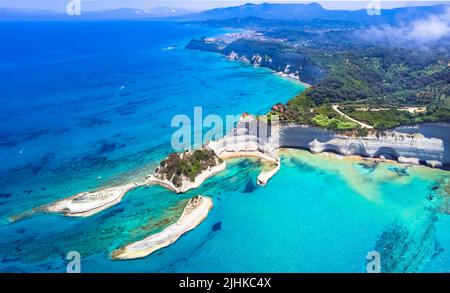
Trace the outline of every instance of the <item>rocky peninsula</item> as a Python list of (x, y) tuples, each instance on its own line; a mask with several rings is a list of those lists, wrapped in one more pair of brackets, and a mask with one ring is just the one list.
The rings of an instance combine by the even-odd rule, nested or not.
[[(153, 174), (131, 183), (100, 189), (95, 191), (83, 192), (67, 198), (36, 209), (34, 211), (42, 211), (52, 213), (59, 213), (73, 217), (87, 217), (100, 212), (120, 202), (127, 192), (138, 187), (153, 185), (160, 185), (176, 193), (183, 193), (191, 189), (199, 187), (206, 179), (226, 169), (226, 163), (214, 153), (211, 149), (204, 148), (197, 150), (189, 151), (181, 153), (174, 153), (160, 163)], [(20, 215), (13, 218), (15, 221), (22, 218)], [(31, 213), (24, 213), (23, 216), (29, 216)]]
[(90, 216), (106, 209), (120, 202), (127, 192), (140, 186), (160, 185), (176, 193), (182, 193), (198, 187), (208, 178), (226, 169), (226, 164), (224, 160), (241, 157), (254, 157), (275, 165), (272, 169), (262, 171), (257, 180), (257, 185), (264, 186), (280, 170), (281, 166), (277, 151), (281, 148), (296, 148), (308, 150), (313, 153), (331, 152), (346, 156), (355, 155), (383, 160), (395, 160), (400, 163), (417, 165), (422, 164), (431, 167), (442, 167), (450, 162), (444, 161), (444, 145), (442, 139), (428, 138), (420, 134), (409, 134), (392, 131), (377, 132), (363, 136), (341, 134), (311, 126), (286, 123), (268, 122), (260, 117), (244, 113), (235, 128), (222, 138), (215, 141), (210, 141), (204, 148), (180, 153), (173, 153), (160, 163), (153, 174), (135, 182), (88, 192), (83, 192), (65, 199), (50, 204), (38, 209), (45, 212), (60, 213), (67, 216), (80, 217)]
[(171, 153), (168, 158), (160, 162), (153, 175), (147, 179), (153, 183), (161, 185), (177, 193), (183, 193), (191, 189), (199, 187), (206, 179), (226, 169), (226, 163), (211, 149), (207, 147), (206, 148), (180, 153)]
[(142, 185), (138, 183), (131, 183), (118, 186), (101, 189), (96, 191), (84, 192), (56, 202), (43, 207), (42, 211), (53, 213), (59, 213), (73, 217), (88, 217), (106, 209), (120, 202), (126, 193), (135, 188)]
[(172, 244), (180, 238), (184, 234), (198, 226), (207, 216), (213, 205), (212, 199), (208, 197), (197, 196), (189, 200), (182, 214), (175, 224), (171, 225), (160, 232), (152, 235), (142, 240), (135, 242), (117, 250), (112, 253), (112, 258), (117, 260), (124, 259), (133, 259), (145, 257), (160, 249), (168, 246)]

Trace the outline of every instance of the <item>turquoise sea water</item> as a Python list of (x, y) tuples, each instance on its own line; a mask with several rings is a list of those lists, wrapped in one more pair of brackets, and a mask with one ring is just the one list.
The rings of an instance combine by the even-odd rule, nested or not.
[[(449, 172), (385, 164), (375, 165), (355, 160), (341, 160), (325, 155), (314, 156), (304, 151), (282, 151), (282, 170), (264, 187), (256, 187), (256, 177), (264, 166), (255, 160), (230, 160), (226, 171), (210, 179), (198, 189), (179, 196), (160, 187), (139, 188), (126, 195), (121, 203), (92, 217), (82, 219), (40, 214), (14, 223), (8, 223), (8, 217), (76, 193), (129, 180), (147, 173), (171, 151), (170, 138), (174, 130), (170, 126), (170, 119), (177, 114), (193, 115), (193, 106), (202, 106), (204, 113), (237, 114), (244, 112), (263, 113), (277, 102), (285, 102), (304, 88), (264, 70), (230, 62), (218, 55), (185, 50), (182, 46), (190, 39), (222, 31), (163, 23), (132, 22), (98, 23), (13, 23), (0, 25), (1, 46), (0, 77), (4, 82), (0, 99), (3, 104), (0, 127), (2, 165), (0, 169), (0, 235), (0, 272), (64, 272), (67, 264), (65, 256), (70, 250), (81, 253), (81, 271), (86, 272), (327, 272), (365, 272), (367, 251), (380, 250), (383, 268), (389, 271), (450, 271), (450, 217), (440, 210)], [(198, 193), (214, 198), (214, 208), (202, 224), (172, 245), (143, 259), (131, 261), (112, 261), (109, 256), (113, 250), (163, 229), (178, 218), (187, 200)]]

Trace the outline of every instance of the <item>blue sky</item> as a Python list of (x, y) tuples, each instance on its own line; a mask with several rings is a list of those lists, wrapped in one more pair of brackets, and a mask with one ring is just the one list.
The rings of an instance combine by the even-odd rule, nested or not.
[[(201, 10), (214, 8), (218, 7), (235, 6), (244, 4), (248, 2), (255, 3), (269, 2), (270, 3), (306, 3), (314, 1), (297, 1), (281, 0), (249, 1), (233, 0), (199, 0), (195, 1), (189, 0), (82, 0), (83, 10), (97, 10), (123, 8), (125, 7), (130, 8), (148, 9), (156, 7), (165, 7), (186, 8), (196, 10)], [(0, 7), (6, 7), (11, 8), (65, 11), (66, 4), (72, 0), (0, 0)], [(332, 9), (358, 9), (367, 7), (367, 1), (343, 1), (331, 0), (329, 1), (315, 1), (322, 4), (325, 8)], [(391, 8), (395, 7), (441, 3), (450, 1), (412, 1), (382, 0), (382, 8)]]

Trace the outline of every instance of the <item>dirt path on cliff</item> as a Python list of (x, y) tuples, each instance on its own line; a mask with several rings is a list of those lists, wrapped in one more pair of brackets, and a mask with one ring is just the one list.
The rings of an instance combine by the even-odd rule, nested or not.
[(363, 128), (369, 129), (373, 129), (374, 127), (359, 121), (354, 119), (342, 112), (338, 109), (339, 105), (333, 105), (332, 107), (336, 112), (350, 120), (358, 124)]

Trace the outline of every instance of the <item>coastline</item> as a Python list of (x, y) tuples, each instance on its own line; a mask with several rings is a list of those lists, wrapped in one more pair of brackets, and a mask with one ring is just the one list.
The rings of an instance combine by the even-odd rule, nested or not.
[[(118, 204), (127, 193), (131, 190), (142, 186), (159, 185), (176, 193), (183, 193), (199, 187), (204, 181), (226, 169), (226, 162), (220, 164), (203, 172), (197, 176), (194, 182), (183, 181), (182, 187), (177, 188), (170, 181), (157, 179), (152, 175), (145, 180), (139, 183), (135, 182), (113, 187), (110, 187), (90, 192), (83, 192), (57, 202), (47, 205), (42, 208), (44, 212), (65, 214), (65, 216), (76, 217), (88, 217), (107, 209), (114, 205)], [(219, 157), (225, 160), (236, 158), (246, 158), (251, 157), (277, 164), (274, 169), (266, 171), (262, 171), (257, 178), (257, 184), (264, 187), (268, 182), (281, 168), (281, 163), (276, 159), (258, 151), (240, 151), (228, 152), (222, 152)], [(380, 158), (368, 157), (354, 154), (344, 155), (325, 150), (318, 153), (308, 151), (312, 154), (322, 154), (340, 159), (344, 159), (364, 161), (380, 162), (410, 166), (419, 166), (425, 168), (431, 168), (420, 164), (415, 160), (394, 160), (382, 157)], [(296, 150), (296, 148), (281, 147), (277, 151), (292, 150)], [(20, 219), (20, 217), (16, 217), (14, 220)]]
[[(398, 138), (393, 132), (390, 136), (383, 138), (369, 137), (361, 139), (341, 136), (336, 136), (322, 143), (315, 139), (303, 146), (304, 142), (295, 142), (299, 145), (292, 144), (289, 148), (299, 148), (306, 147), (312, 154), (333, 151), (339, 153), (338, 157), (354, 157), (369, 159), (378, 162), (393, 162), (406, 165), (420, 165), (421, 160), (426, 161), (429, 167), (441, 167), (441, 161), (423, 158), (437, 156), (436, 152), (443, 147), (440, 140), (426, 138), (422, 135), (407, 135), (399, 134)], [(10, 218), (11, 222), (30, 216), (37, 212), (58, 213), (71, 217), (88, 217), (107, 209), (114, 205), (118, 204), (129, 191), (140, 186), (159, 185), (178, 194), (197, 188), (206, 180), (226, 169), (226, 162), (222, 161), (219, 165), (210, 167), (197, 175), (193, 182), (183, 177), (179, 188), (169, 180), (157, 178), (154, 174), (148, 176), (144, 179), (121, 185), (81, 193), (32, 210)], [(256, 141), (252, 144), (235, 141), (227, 136), (208, 144), (215, 156), (223, 160), (236, 158), (252, 157), (277, 164), (274, 169), (260, 172), (256, 182), (259, 186), (265, 186), (272, 177), (280, 170), (281, 163), (273, 151), (285, 149), (286, 140), (273, 150), (269, 145)], [(378, 150), (387, 146), (397, 148), (399, 155), (395, 161), (381, 155), (377, 156)], [(245, 123), (258, 123), (255, 117), (246, 115), (241, 121), (240, 127), (245, 127)], [(238, 131), (231, 132), (245, 140), (252, 138), (247, 132), (243, 134)], [(416, 151), (420, 151), (422, 157), (404, 155), (410, 153), (414, 154)], [(309, 130), (303, 127), (290, 125), (287, 129), (298, 127)], [(292, 133), (287, 135), (292, 139)], [(404, 143), (406, 135), (408, 140)], [(396, 153), (395, 149), (391, 150)]]
[[(127, 193), (133, 189), (140, 187), (154, 185), (159, 185), (177, 194), (187, 192), (188, 190), (198, 188), (204, 181), (226, 169), (226, 163), (222, 161), (222, 163), (203, 172), (196, 177), (194, 182), (183, 180), (182, 186), (178, 188), (168, 181), (155, 178), (154, 175), (149, 175), (144, 181), (130, 183), (89, 192), (83, 192), (62, 200), (44, 206), (41, 210), (50, 213), (58, 213), (72, 217), (88, 217), (107, 209), (114, 205), (118, 204)], [(20, 216), (13, 219), (16, 220), (20, 219)]]
[[(349, 137), (341, 135), (332, 135), (327, 139), (320, 139), (324, 142), (319, 142), (316, 138), (310, 142), (311, 135), (316, 137), (315, 133), (309, 134), (301, 132), (289, 132), (293, 129), (304, 131), (312, 130), (299, 125), (290, 125), (286, 128), (282, 128), (271, 135), (277, 137), (282, 134), (280, 144), (273, 146), (270, 141), (260, 141), (249, 132), (248, 125), (257, 126), (258, 123), (263, 123), (254, 116), (246, 114), (241, 117), (237, 129), (232, 130), (228, 135), (216, 141), (209, 142), (205, 150), (209, 150), (218, 158), (223, 160), (220, 164), (217, 160), (216, 165), (200, 172), (192, 182), (186, 177), (182, 177), (179, 187), (163, 176), (157, 176), (157, 172), (142, 180), (113, 187), (106, 188), (91, 192), (83, 192), (76, 195), (45, 206), (42, 211), (63, 214), (67, 216), (78, 217), (87, 217), (102, 211), (120, 202), (127, 192), (140, 186), (159, 185), (178, 194), (197, 188), (207, 179), (225, 170), (227, 166), (225, 160), (235, 158), (251, 157), (276, 164), (275, 168), (261, 172), (255, 183), (263, 187), (280, 170), (281, 164), (275, 152), (286, 147), (286, 143), (291, 148), (306, 148), (310, 153), (335, 152), (341, 157), (346, 156), (354, 156), (379, 162), (387, 162), (390, 158), (379, 151), (388, 148), (388, 151), (397, 155), (395, 163), (409, 165), (420, 165), (420, 161), (425, 162), (431, 167), (440, 167), (440, 153), (443, 148), (442, 140), (426, 138), (422, 135), (411, 135), (392, 132), (379, 137), (369, 136), (361, 138)], [(16, 220), (21, 218), (16, 216)]]
[(262, 65), (258, 65), (256, 66), (244, 61), (239, 59), (233, 60), (231, 59), (227, 56), (221, 53), (217, 52), (215, 52), (221, 56), (225, 57), (228, 61), (233, 62), (237, 62), (241, 64), (246, 66), (250, 66), (254, 68), (261, 68), (266, 70), (272, 74), (284, 80), (286, 80), (292, 82), (305, 88), (306, 89), (307, 89), (313, 86), (312, 85), (304, 81), (303, 81), (297, 76), (291, 74), (287, 74), (282, 72), (278, 72), (275, 70), (267, 66)]
[(141, 184), (135, 182), (113, 187), (110, 187), (89, 192), (83, 192), (70, 197), (47, 205), (42, 208), (43, 212), (54, 213), (60, 213), (70, 217), (88, 217), (100, 212), (120, 202), (125, 195), (131, 190), (147, 184)]
[(325, 151), (334, 152), (344, 156), (353, 155), (360, 155), (364, 157), (376, 157), (394, 159), (402, 163), (426, 164), (431, 167), (440, 168), (449, 163), (445, 156), (445, 150), (444, 141), (440, 138), (436, 138), (432, 136), (427, 137), (419, 133), (408, 133), (393, 131), (388, 131), (362, 136), (348, 135), (337, 133), (312, 126), (296, 125), (291, 123), (282, 127), (279, 135), (281, 136), (280, 147), (284, 148), (288, 147), (306, 149), (314, 153), (319, 153)]
[(127, 245), (112, 252), (111, 257), (114, 260), (119, 260), (143, 258), (158, 250), (168, 246), (174, 243), (183, 235), (196, 227), (203, 222), (203, 220), (207, 217), (209, 212), (213, 207), (213, 202), (211, 198), (202, 196), (197, 196), (190, 199), (186, 205), (180, 218), (173, 224), (169, 226), (162, 231), (158, 233), (151, 235), (144, 239)]
[[(14, 222), (31, 216), (38, 212), (51, 213), (56, 213), (71, 217), (88, 217), (101, 212), (119, 203), (127, 193), (133, 189), (145, 186), (158, 185), (163, 187), (175, 193), (180, 194), (199, 187), (209, 178), (225, 170), (227, 166), (225, 161), (202, 172), (196, 176), (194, 182), (188, 180), (184, 177), (180, 187), (176, 187), (170, 180), (156, 178), (154, 174), (150, 175), (143, 179), (130, 183), (102, 188), (92, 191), (82, 192), (40, 207), (37, 207), (29, 211), (10, 217), (8, 221)], [(260, 151), (223, 151), (217, 156), (223, 160), (227, 159), (247, 157), (252, 157), (271, 162), (278, 163), (278, 160)]]
[(224, 160), (236, 158), (240, 158), (251, 157), (260, 159), (264, 161), (267, 161), (277, 163), (278, 161), (277, 159), (270, 156), (262, 152), (258, 151), (223, 151), (223, 152), (219, 154), (219, 157)]
[[(225, 171), (200, 178), (186, 181), (192, 189), (181, 191), (178, 181), (151, 179), (154, 168), (169, 153), (174, 152), (168, 139), (173, 131), (164, 121), (198, 106), (219, 116), (246, 111), (263, 114), (274, 105), (292, 98), (302, 81), (278, 74), (280, 70), (243, 64), (207, 54), (184, 54), (183, 43), (171, 40), (178, 32), (157, 26), (154, 34), (148, 27), (117, 23), (107, 31), (130, 33), (115, 41), (125, 43), (128, 49), (119, 56), (106, 50), (104, 58), (99, 58), (88, 48), (86, 57), (76, 64), (69, 58), (61, 64), (86, 73), (79, 76), (82, 84), (76, 88), (64, 83), (55, 86), (44, 84), (35, 90), (36, 99), (24, 109), (17, 106), (18, 114), (35, 107), (36, 118), (20, 120), (21, 116), (15, 115), (5, 139), (5, 166), (18, 167), (6, 172), (0, 203), (5, 219), (2, 223), (1, 270), (5, 272), (65, 272), (67, 262), (64, 258), (68, 251), (79, 251), (82, 256), (81, 270), (86, 273), (111, 272), (195, 273), (222, 271), (363, 272), (367, 251), (382, 251), (383, 269), (392, 264), (409, 271), (444, 272), (450, 267), (449, 209), (439, 210), (450, 197), (450, 172), (428, 167), (421, 160), (336, 153), (329, 149), (315, 155), (310, 149), (293, 147), (263, 148), (264, 141), (257, 142), (258, 152), (231, 149), (218, 156), (227, 161)], [(191, 198), (200, 194), (211, 199), (211, 206), (205, 216), (193, 217), (191, 230), (174, 229), (177, 233), (160, 235), (170, 226), (177, 227)], [(449, 132), (437, 130), (423, 135), (428, 138), (441, 138), (448, 153), (450, 139), (435, 136)], [(292, 141), (308, 140), (313, 135), (306, 132), (288, 132)], [(409, 150), (410, 157), (422, 157), (421, 149), (428, 153), (431, 148), (415, 148), (414, 141)], [(178, 44), (178, 49), (156, 54), (162, 44)], [(89, 98), (110, 95), (116, 89), (115, 95), (103, 103)], [(53, 203), (60, 203), (58, 212), (43, 209)], [(115, 56), (122, 66), (108, 66), (108, 60)], [(158, 233), (162, 242), (142, 242)], [(109, 72), (90, 82), (87, 78), (97, 72)], [(97, 199), (93, 193), (111, 189), (110, 193)], [(191, 38), (191, 30), (182, 30), (180, 39)], [(31, 67), (22, 71), (26, 77), (40, 68)], [(83, 203), (81, 194), (92, 196), (92, 203)], [(10, 222), (7, 217), (27, 211)], [(99, 31), (93, 25), (86, 37)], [(59, 112), (74, 118), (60, 120)], [(317, 136), (317, 140), (324, 144), (330, 140)], [(20, 99), (12, 99), (15, 105), (20, 106)], [(142, 37), (132, 34), (134, 30), (141, 32)], [(399, 148), (408, 153), (407, 144)], [(416, 124), (410, 131), (419, 133)], [(28, 90), (25, 85), (17, 95)], [(42, 37), (52, 36), (48, 30)], [(130, 253), (120, 259), (121, 253)]]
[[(385, 199), (389, 198), (390, 194), (383, 192), (379, 185), (380, 181), (385, 183), (405, 187), (418, 178), (434, 181), (437, 186), (442, 178), (450, 176), (450, 172), (439, 169), (435, 169), (424, 166), (401, 164), (395, 161), (389, 160), (382, 160), (357, 156), (343, 156), (330, 152), (326, 152), (319, 154), (313, 154), (305, 150), (293, 149), (281, 149), (280, 154), (283, 159), (283, 163), (287, 168), (306, 167), (327, 172), (338, 175), (354, 191), (363, 198), (372, 202), (379, 203), (383, 203)], [(433, 190), (437, 190), (435, 186)]]
[(181, 184), (181, 187), (177, 187), (171, 182), (167, 180), (158, 179), (153, 175), (149, 176), (147, 180), (150, 184), (154, 184), (162, 186), (176, 193), (184, 193), (192, 189), (198, 188), (201, 184), (209, 178), (225, 170), (226, 168), (226, 164), (227, 163), (223, 162), (218, 165), (208, 169), (202, 172), (196, 176), (194, 182), (189, 181), (184, 179)]
[(334, 152), (328, 151), (324, 151), (320, 153), (313, 153), (308, 150), (297, 148), (281, 147), (283, 148), (278, 149), (279, 154), (284, 155), (290, 152), (303, 151), (313, 156), (322, 156), (338, 160), (361, 163), (367, 162), (374, 163), (381, 163), (390, 165), (394, 166), (405, 167), (414, 167), (415, 170), (421, 170), (421, 172), (428, 172), (435, 173), (442, 172), (450, 174), (450, 170), (443, 169), (439, 168), (433, 168), (429, 166), (420, 164), (416, 164), (404, 162), (399, 162), (399, 161), (386, 158), (381, 158), (367, 157), (359, 155), (344, 155), (338, 154)]
[(283, 79), (288, 80), (295, 83), (305, 87), (305, 89), (312, 87), (312, 85), (303, 81), (300, 79), (296, 77), (291, 76), (291, 75), (280, 72), (278, 72), (268, 67), (263, 67), (266, 68), (276, 75)]

